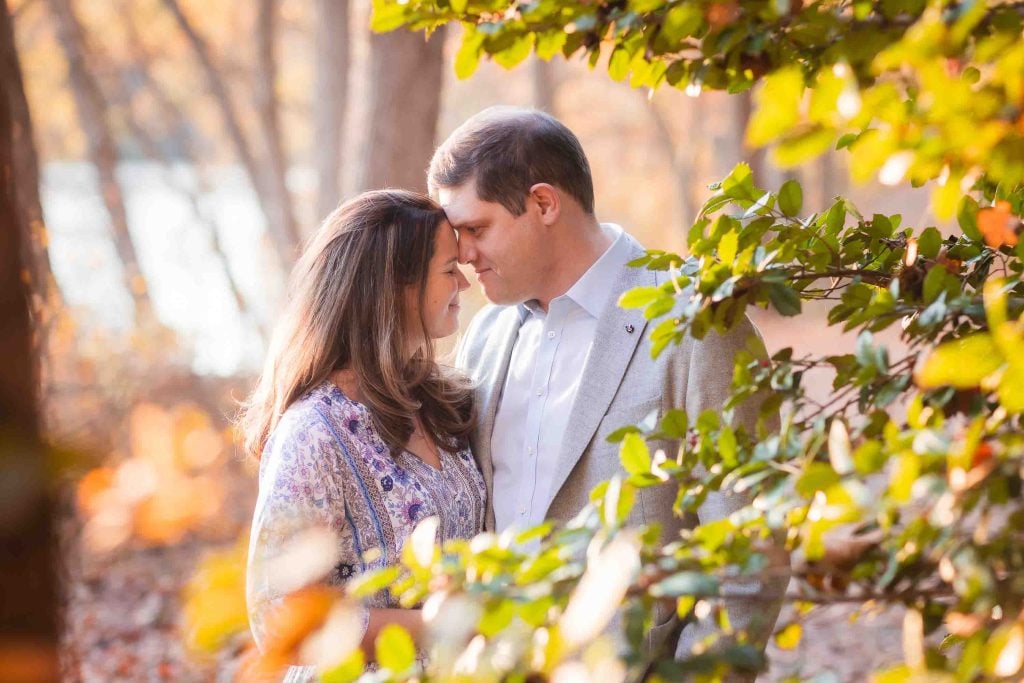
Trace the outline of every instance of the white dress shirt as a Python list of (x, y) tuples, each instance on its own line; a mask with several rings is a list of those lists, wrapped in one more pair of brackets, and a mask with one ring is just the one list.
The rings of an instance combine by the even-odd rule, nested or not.
[(629, 242), (621, 227), (611, 224), (601, 224), (615, 234), (614, 242), (565, 294), (552, 300), (546, 314), (534, 300), (519, 306), (523, 322), (513, 349), (491, 436), (491, 449), (493, 461), (493, 504), (496, 528), (499, 532), (509, 527), (524, 528), (542, 522), (556, 491), (551, 490), (551, 483), (561, 445), (586, 361), (592, 347), (598, 319), (629, 256)]

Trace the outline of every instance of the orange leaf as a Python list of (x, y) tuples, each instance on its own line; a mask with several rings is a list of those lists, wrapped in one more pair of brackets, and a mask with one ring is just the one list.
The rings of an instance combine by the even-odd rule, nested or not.
[(267, 637), (264, 648), (266, 653), (275, 654), (291, 653), (301, 644), (303, 640), (322, 625), (331, 607), (339, 595), (338, 591), (325, 586), (312, 586), (300, 590), (287, 596), (282, 603), (268, 614), (265, 625)]
[(1010, 204), (1006, 201), (998, 201), (994, 207), (985, 208), (980, 210), (977, 217), (977, 223), (987, 245), (992, 248), (997, 249), (1004, 245), (1012, 247), (1016, 246), (1018, 242), (1018, 236), (1016, 231), (1015, 220), (1010, 210)]
[(732, 23), (739, 17), (740, 12), (738, 4), (733, 0), (727, 0), (724, 2), (717, 2), (709, 6), (706, 11), (706, 19), (712, 30), (716, 30)]
[(76, 497), (79, 508), (86, 514), (93, 514), (98, 510), (101, 495), (113, 486), (115, 474), (114, 469), (109, 467), (100, 467), (90, 471), (79, 481), (77, 486)]

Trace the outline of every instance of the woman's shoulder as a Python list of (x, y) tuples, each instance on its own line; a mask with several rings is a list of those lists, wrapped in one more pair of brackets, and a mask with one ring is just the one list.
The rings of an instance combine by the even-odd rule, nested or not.
[(350, 400), (329, 381), (325, 381), (310, 390), (287, 408), (274, 430), (271, 441), (290, 440), (297, 438), (304, 440), (313, 439), (319, 436), (328, 436), (336, 439), (355, 432), (354, 424), (362, 424), (364, 417), (358, 404)]

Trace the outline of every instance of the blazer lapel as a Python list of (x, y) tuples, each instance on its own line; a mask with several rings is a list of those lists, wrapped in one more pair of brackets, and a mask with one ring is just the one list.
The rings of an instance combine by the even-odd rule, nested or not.
[[(654, 272), (633, 268), (624, 268), (611, 297), (598, 321), (592, 347), (584, 368), (580, 385), (571, 410), (567, 428), (562, 441), (551, 489), (553, 501), (593, 437), (601, 420), (606, 413), (620, 385), (626, 369), (639, 341), (645, 333), (646, 321), (639, 309), (625, 310), (616, 304), (621, 293), (636, 286), (657, 284)], [(643, 253), (638, 244), (632, 258)]]
[(491, 440), (498, 402), (503, 389), (512, 351), (514, 347), (522, 321), (518, 307), (510, 306), (501, 316), (491, 330), (488, 337), (493, 345), (487, 354), (489, 362), (481, 362), (482, 372), (476, 378), (479, 407), (476, 446), (473, 450), (485, 482), (488, 496), (487, 517), (487, 529), (494, 529), (493, 510), (493, 474), (493, 463), (491, 449)]

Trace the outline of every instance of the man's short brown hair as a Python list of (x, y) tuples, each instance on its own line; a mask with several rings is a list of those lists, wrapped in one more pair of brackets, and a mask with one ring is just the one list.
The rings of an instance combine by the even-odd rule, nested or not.
[(533, 184), (548, 183), (559, 188), (574, 198), (588, 214), (594, 213), (594, 193), (590, 167), (579, 141), (569, 129), (555, 118), (539, 110), (510, 107), (491, 107), (473, 116), (456, 129), (434, 153), (428, 172), (428, 184), (431, 194), (435, 196), (438, 189), (458, 187), (474, 178), (479, 199), (500, 203), (513, 215), (521, 215), (525, 209), (525, 201)]

